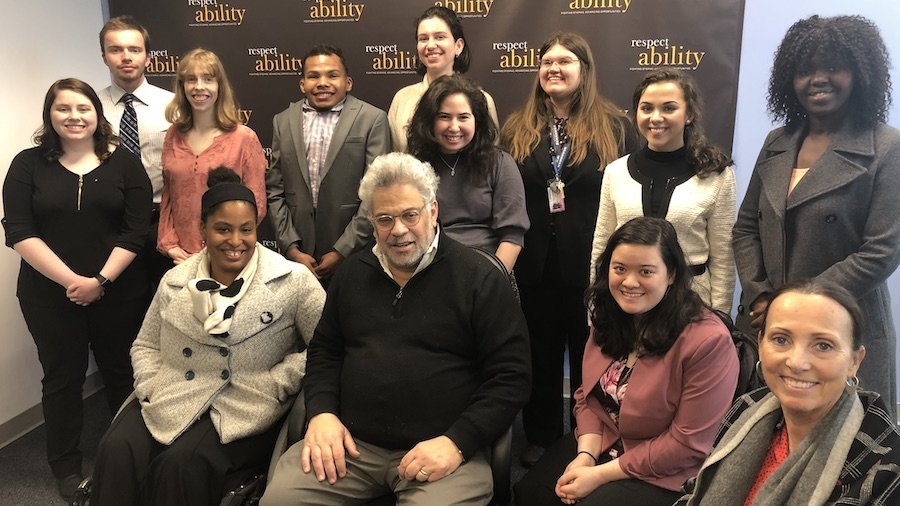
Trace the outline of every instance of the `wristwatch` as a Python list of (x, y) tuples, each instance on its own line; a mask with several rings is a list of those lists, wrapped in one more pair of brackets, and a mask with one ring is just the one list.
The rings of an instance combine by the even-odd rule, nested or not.
[(111, 281), (100, 273), (99, 273), (94, 276), (94, 277), (99, 283), (101, 287), (107, 287), (111, 285)]

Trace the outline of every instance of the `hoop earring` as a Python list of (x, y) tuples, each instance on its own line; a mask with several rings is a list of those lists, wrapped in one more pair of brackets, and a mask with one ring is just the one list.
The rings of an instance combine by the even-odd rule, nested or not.
[(764, 382), (764, 378), (763, 373), (761, 366), (761, 362), (758, 360), (755, 365), (755, 369), (756, 373), (760, 380)]
[(851, 388), (857, 389), (859, 387), (860, 381), (858, 377), (856, 376), (851, 376), (853, 377), (849, 377), (846, 381), (847, 386)]

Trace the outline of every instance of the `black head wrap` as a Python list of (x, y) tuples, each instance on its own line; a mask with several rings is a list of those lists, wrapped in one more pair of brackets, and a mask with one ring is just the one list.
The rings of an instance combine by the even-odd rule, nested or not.
[(246, 201), (252, 204), (255, 210), (256, 206), (255, 196), (252, 191), (240, 183), (219, 183), (208, 189), (203, 195), (201, 201), (201, 209), (205, 215), (211, 211), (214, 207), (223, 202), (238, 200)]

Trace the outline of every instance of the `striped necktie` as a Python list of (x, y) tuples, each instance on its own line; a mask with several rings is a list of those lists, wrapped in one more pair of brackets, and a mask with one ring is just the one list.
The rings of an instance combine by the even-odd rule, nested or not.
[(122, 116), (119, 129), (119, 133), (123, 146), (137, 156), (140, 157), (140, 144), (136, 112), (133, 106), (135, 96), (130, 93), (125, 93), (119, 101), (125, 103), (125, 110)]

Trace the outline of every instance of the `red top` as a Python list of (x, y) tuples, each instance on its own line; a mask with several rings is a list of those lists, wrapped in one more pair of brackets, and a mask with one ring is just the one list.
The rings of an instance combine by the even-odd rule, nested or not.
[(241, 177), (242, 181), (255, 195), (259, 222), (266, 216), (265, 174), (267, 163), (260, 141), (253, 130), (243, 125), (238, 125), (234, 130), (217, 135), (210, 146), (197, 156), (187, 143), (186, 136), (173, 125), (166, 134), (162, 154), (163, 184), (157, 249), (164, 254), (173, 247), (179, 246), (190, 254), (198, 253), (203, 247), (199, 229), (201, 198), (207, 188), (207, 176), (209, 171), (220, 166), (230, 168)]
[(789, 453), (789, 440), (786, 428), (783, 424), (773, 435), (769, 449), (763, 461), (755, 481), (744, 502), (744, 506), (750, 506), (753, 502), (758, 492), (768, 479), (787, 458)]

